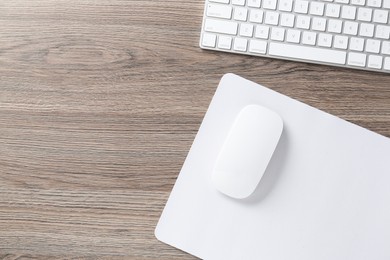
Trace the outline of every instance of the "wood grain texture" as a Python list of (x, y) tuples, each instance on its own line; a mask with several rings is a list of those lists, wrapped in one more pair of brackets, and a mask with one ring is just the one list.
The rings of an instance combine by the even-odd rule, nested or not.
[(193, 259), (191, 256), (157, 241), (152, 233), (221, 76), (228, 72), (233, 72), (275, 90), (386, 136), (390, 137), (390, 75), (207, 51), (199, 50), (198, 41), (203, 11), (203, 1), (155, 0), (151, 1), (131, 0), (34, 0), (0, 0), (0, 259)]

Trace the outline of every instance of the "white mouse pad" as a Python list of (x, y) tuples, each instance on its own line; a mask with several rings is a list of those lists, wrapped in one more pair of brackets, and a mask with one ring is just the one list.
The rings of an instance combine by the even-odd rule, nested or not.
[[(227, 74), (222, 79), (177, 180), (155, 231), (156, 237), (163, 242), (203, 259), (324, 260), (390, 260), (390, 139), (343, 120), (232, 74)], [(243, 200), (227, 197), (215, 189), (211, 180), (212, 171), (218, 155), (231, 126), (240, 110), (249, 104), (256, 104), (269, 108), (280, 115), (284, 124), (283, 133), (273, 156), (255, 192), (249, 197)]]

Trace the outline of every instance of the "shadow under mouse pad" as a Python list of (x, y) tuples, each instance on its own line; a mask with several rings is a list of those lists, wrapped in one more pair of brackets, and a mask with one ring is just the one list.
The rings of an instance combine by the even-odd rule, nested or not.
[[(383, 260), (390, 260), (390, 139), (338, 118), (271, 90), (232, 74), (226, 74), (221, 81), (184, 164), (157, 226), (155, 232), (157, 239), (203, 259), (225, 259), (320, 260), (364, 260), (368, 259)], [(217, 191), (210, 180), (216, 159), (231, 126), (240, 110), (250, 104), (256, 104), (267, 107), (280, 115), (284, 123), (284, 129), (278, 145), (265, 173), (256, 190), (249, 198), (241, 200), (228, 197)]]

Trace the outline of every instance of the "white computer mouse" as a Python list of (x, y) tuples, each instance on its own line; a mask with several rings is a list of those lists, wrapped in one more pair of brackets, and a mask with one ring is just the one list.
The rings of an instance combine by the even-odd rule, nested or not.
[(241, 199), (246, 198), (254, 192), (263, 175), (268, 165), (280, 138), (283, 128), (283, 122), (280, 116), (271, 110), (265, 107), (253, 104), (245, 107), (240, 111), (231, 127), (226, 139), (218, 156), (212, 175), (212, 180), (217, 190), (232, 198)]

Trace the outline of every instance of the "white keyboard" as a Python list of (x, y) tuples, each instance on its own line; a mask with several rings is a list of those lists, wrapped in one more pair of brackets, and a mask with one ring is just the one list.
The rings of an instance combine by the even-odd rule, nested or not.
[(325, 0), (321, 1), (291, 0), (206, 0), (200, 43), (200, 48), (252, 55), (339, 66), (390, 73), (390, 0)]

